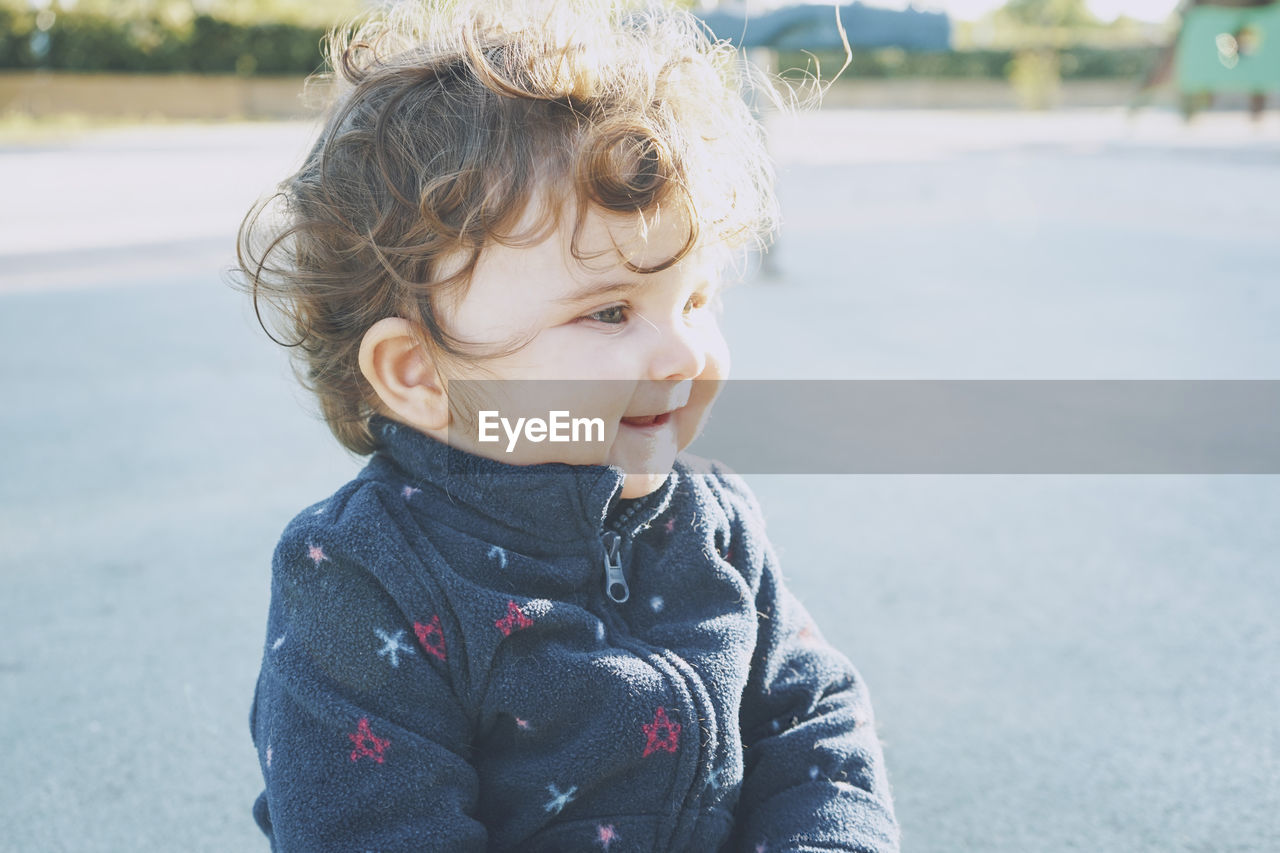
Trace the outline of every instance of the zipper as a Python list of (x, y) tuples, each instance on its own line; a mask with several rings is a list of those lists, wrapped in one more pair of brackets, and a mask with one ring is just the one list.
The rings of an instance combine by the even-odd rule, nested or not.
[(634, 520), (639, 513), (652, 509), (656, 493), (648, 495), (644, 500), (635, 501), (612, 522), (601, 521), (600, 537), (604, 550), (604, 590), (606, 598), (620, 605), (629, 600), (630, 591), (623, 567), (622, 546), (624, 537), (618, 530), (632, 530), (627, 539), (636, 533)]
[[(663, 846), (654, 849), (675, 850), (677, 836), (687, 836), (698, 816), (688, 805), (689, 798), (706, 787), (706, 779), (700, 768), (705, 753), (700, 724), (694, 722), (703, 711), (696, 689), (697, 679), (686, 673), (672, 650), (650, 646), (643, 641), (629, 636), (619, 611), (609, 612), (608, 606), (599, 614), (603, 625), (607, 625), (613, 634), (612, 642), (648, 663), (672, 691), (673, 707), (684, 719), (684, 725), (692, 725), (699, 729), (699, 737), (690, 736), (691, 741), (681, 748), (682, 762), (693, 762), (690, 785), (682, 800), (673, 825), (663, 830), (671, 835)], [(603, 547), (604, 597), (618, 605), (625, 603), (631, 595), (623, 566), (624, 535), (602, 527), (600, 537)]]
[(602, 540), (604, 547), (604, 583), (606, 596), (616, 604), (625, 603), (629, 598), (629, 588), (623, 568), (621, 553), (621, 545), (622, 537), (617, 533), (610, 531), (605, 531), (602, 535)]

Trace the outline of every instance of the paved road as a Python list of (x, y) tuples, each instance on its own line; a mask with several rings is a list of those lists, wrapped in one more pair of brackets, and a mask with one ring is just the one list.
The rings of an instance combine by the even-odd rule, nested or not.
[[(235, 222), (254, 197), (302, 155), (309, 129), (293, 124), (107, 132), (64, 144), (0, 148), (0, 180), (10, 200), (0, 211), (0, 595), (0, 715), (7, 772), (0, 774), (0, 851), (235, 851), (264, 849), (246, 811), (260, 784), (245, 718), (263, 639), (269, 551), (292, 512), (340, 483), (356, 469), (309, 415), (280, 355), (257, 331), (243, 299), (222, 283)], [(1070, 851), (1273, 851), (1280, 846), (1280, 479), (1273, 477), (773, 477), (753, 477), (790, 580), (832, 640), (856, 661), (873, 690), (907, 849), (926, 853)], [(1280, 126), (1220, 115), (1190, 129), (1157, 112), (1130, 122), (1118, 114), (825, 113), (773, 125), (787, 230), (777, 252), (781, 278), (746, 283), (730, 296), (727, 317), (737, 376), (860, 378), (1280, 378)]]

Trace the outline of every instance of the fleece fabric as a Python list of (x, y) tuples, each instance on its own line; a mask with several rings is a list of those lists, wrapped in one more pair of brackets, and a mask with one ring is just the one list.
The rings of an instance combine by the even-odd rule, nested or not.
[(866, 688), (849, 660), (826, 643), (800, 603), (785, 588), (755, 500), (741, 480), (721, 468), (681, 458), (660, 489), (645, 498), (621, 500), (622, 471), (609, 466), (514, 466), (468, 454), (401, 425), (376, 419), (382, 447), (355, 479), (290, 522), (275, 553), (268, 631), (250, 722), (266, 784), (253, 812), (275, 851), (645, 851), (897, 851), (898, 833)]

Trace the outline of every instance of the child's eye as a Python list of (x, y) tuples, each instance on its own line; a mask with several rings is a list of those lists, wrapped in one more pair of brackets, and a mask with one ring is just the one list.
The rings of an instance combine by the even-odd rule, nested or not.
[(619, 304), (602, 309), (586, 316), (585, 318), (612, 325), (620, 325), (626, 321), (628, 308), (626, 305)]

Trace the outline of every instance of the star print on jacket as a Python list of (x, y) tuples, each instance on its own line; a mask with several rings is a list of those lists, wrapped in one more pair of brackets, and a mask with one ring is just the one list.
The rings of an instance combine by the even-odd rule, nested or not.
[(400, 652), (413, 653), (413, 647), (402, 643), (405, 631), (401, 630), (392, 635), (380, 629), (374, 629), (374, 633), (384, 642), (384, 647), (377, 652), (379, 657), (387, 656), (392, 668), (398, 668), (398, 656)]
[(357, 731), (348, 735), (349, 738), (355, 746), (351, 753), (351, 761), (356, 762), (362, 757), (367, 757), (382, 765), (384, 761), (383, 754), (390, 744), (389, 740), (378, 737), (372, 732), (367, 718), (361, 718), (358, 723)]
[(558, 815), (568, 803), (575, 799), (575, 795), (577, 790), (577, 786), (571, 786), (567, 792), (560, 792), (557, 785), (553, 784), (547, 786), (547, 790), (553, 795), (553, 799), (544, 806), (545, 810)]
[(620, 837), (613, 825), (597, 825), (597, 843), (606, 851), (608, 851), (612, 843)]
[(525, 615), (514, 601), (509, 601), (507, 607), (507, 613), (505, 617), (496, 621), (495, 625), (505, 636), (509, 636), (515, 631), (527, 628), (534, 624), (533, 620)]
[(646, 757), (659, 750), (675, 753), (678, 747), (678, 739), (682, 726), (669, 720), (665, 708), (661, 706), (657, 708), (653, 722), (642, 726), (647, 738), (647, 742), (642, 757)]
[(415, 622), (414, 630), (418, 640), (424, 650), (443, 661), (447, 661), (447, 653), (445, 639), (438, 614), (435, 614), (429, 624)]
[(317, 566), (321, 562), (329, 559), (321, 547), (313, 544), (308, 544), (308, 556)]

